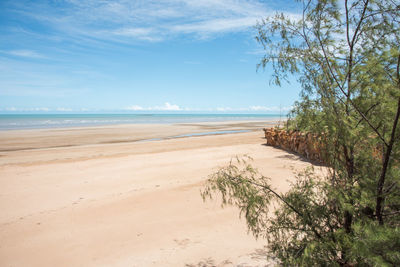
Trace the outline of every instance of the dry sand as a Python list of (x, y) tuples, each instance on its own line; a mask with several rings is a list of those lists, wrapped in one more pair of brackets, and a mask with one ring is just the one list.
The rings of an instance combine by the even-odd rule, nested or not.
[[(129, 125), (87, 128), (10, 131), (0, 131), (0, 266), (216, 266), (263, 266), (268, 263), (263, 259), (265, 240), (257, 240), (247, 232), (245, 221), (239, 218), (238, 210), (233, 207), (220, 208), (220, 200), (202, 202), (199, 192), (208, 175), (237, 155), (247, 154), (254, 158), (254, 164), (265, 175), (271, 177), (274, 185), (281, 191), (288, 190), (287, 180), (294, 179), (293, 170), (298, 170), (310, 165), (296, 156), (265, 145), (261, 128), (269, 123), (263, 122), (231, 122), (176, 125)], [(176, 135), (224, 130), (246, 130), (252, 130), (246, 133), (200, 136), (167, 139)], [(138, 141), (152, 138), (161, 138), (155, 141)]]

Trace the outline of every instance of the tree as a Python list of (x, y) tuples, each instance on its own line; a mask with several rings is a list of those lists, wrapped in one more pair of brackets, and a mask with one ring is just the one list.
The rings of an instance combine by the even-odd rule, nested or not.
[[(223, 196), (223, 203), (237, 205), (245, 216), (250, 231), (257, 236), (266, 236), (271, 251), (285, 265), (338, 265), (342, 266), (365, 265), (400, 265), (400, 102), (400, 2), (392, 0), (375, 1), (371, 0), (340, 1), (330, 0), (309, 0), (302, 2), (302, 13), (297, 20), (290, 16), (279, 14), (261, 21), (257, 26), (258, 34), (256, 38), (266, 53), (258, 66), (264, 68), (271, 64), (273, 69), (272, 81), (278, 85), (291, 74), (296, 75), (302, 86), (301, 100), (295, 103), (287, 126), (292, 129), (317, 133), (323, 140), (328, 174), (320, 177), (309, 170), (299, 173), (296, 181), (287, 193), (281, 194), (276, 192), (265, 177), (252, 168), (248, 161), (240, 159), (212, 175), (202, 193), (203, 198), (211, 197), (216, 190)], [(279, 203), (279, 207), (274, 211), (270, 208), (273, 202)]]

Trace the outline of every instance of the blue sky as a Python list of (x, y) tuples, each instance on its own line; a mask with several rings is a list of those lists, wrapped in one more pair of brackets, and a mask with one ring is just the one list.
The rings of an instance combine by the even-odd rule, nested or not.
[(188, 0), (133, 1), (121, 0), (112, 1), (94, 0), (79, 1), (75, 0), (61, 1), (13, 1), (1, 0), (0, 8), (0, 112), (182, 112), (275, 113), (289, 108), (299, 95), (300, 86), (293, 78), (290, 84), (284, 84), (280, 87), (269, 85), (271, 69), (256, 71), (256, 65), (264, 54), (254, 38), (256, 33), (253, 27), (257, 21), (278, 11), (296, 15), (298, 3), (294, 1)]

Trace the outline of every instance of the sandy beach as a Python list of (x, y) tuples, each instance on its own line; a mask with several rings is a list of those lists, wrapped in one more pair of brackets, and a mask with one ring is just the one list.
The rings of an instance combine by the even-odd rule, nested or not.
[[(294, 178), (294, 170), (304, 169), (309, 163), (290, 153), (266, 145), (261, 127), (271, 126), (275, 122), (226, 122), (171, 125), (126, 125), (94, 127), (9, 131), (0, 131), (0, 261), (0, 266), (262, 266), (268, 264), (263, 260), (265, 240), (257, 240), (247, 232), (246, 224), (234, 207), (221, 208), (219, 199), (203, 202), (199, 192), (209, 174), (228, 163), (233, 156), (246, 154), (254, 158), (254, 165), (265, 175), (270, 177), (275, 187), (281, 192), (288, 189), (287, 181)], [(217, 134), (222, 131), (241, 131), (227, 134)]]

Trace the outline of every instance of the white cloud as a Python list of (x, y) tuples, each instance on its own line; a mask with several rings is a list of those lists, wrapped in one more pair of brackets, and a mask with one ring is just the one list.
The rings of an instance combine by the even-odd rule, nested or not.
[(11, 50), (9, 51), (0, 51), (2, 52), (11, 55), (20, 57), (35, 58), (44, 58), (46, 57), (34, 51), (30, 50)]
[(232, 108), (228, 107), (218, 107), (214, 110), (221, 112), (232, 111)]
[(57, 110), (55, 111), (68, 112), (73, 111), (73, 109), (69, 108), (59, 107), (55, 109)]
[(280, 107), (272, 106), (274, 107), (260, 106), (250, 106), (249, 109), (251, 111), (262, 111), (275, 112), (284, 111), (288, 111), (292, 109), (292, 107)]
[[(0, 108), (0, 110), (4, 111), (13, 112), (49, 112), (53, 111), (62, 112), (69, 112), (74, 110), (70, 108), (60, 107), (56, 108), (40, 107), (28, 107), (30, 108), (24, 107), (20, 108), (12, 107), (7, 107), (3, 108)], [(81, 111), (87, 110), (88, 109), (81, 109)]]
[(25, 108), (7, 107), (4, 108), (0, 110), (2, 110), (12, 112), (32, 112), (38, 111), (47, 112), (51, 111), (51, 109), (46, 107), (41, 107)]
[(125, 108), (125, 110), (138, 111), (179, 111), (184, 110), (178, 106), (179, 105), (171, 104), (168, 102), (167, 102), (162, 106), (144, 107), (137, 105), (135, 105)]
[(37, 108), (33, 108), (29, 110), (36, 111), (46, 111), (46, 112), (50, 111), (50, 109), (46, 107), (41, 107)]
[(137, 105), (135, 105), (125, 108), (125, 110), (130, 110), (135, 111), (146, 110), (142, 107)]
[(158, 110), (171, 111), (178, 111), (182, 109), (177, 105), (171, 104), (167, 102), (163, 105), (165, 106), (157, 107), (154, 108)]
[(286, 112), (291, 110), (293, 108), (289, 106), (287, 107), (267, 106), (250, 106), (248, 107), (235, 108), (227, 107), (218, 107), (212, 110), (219, 112), (276, 112), (274, 113), (282, 112)]

